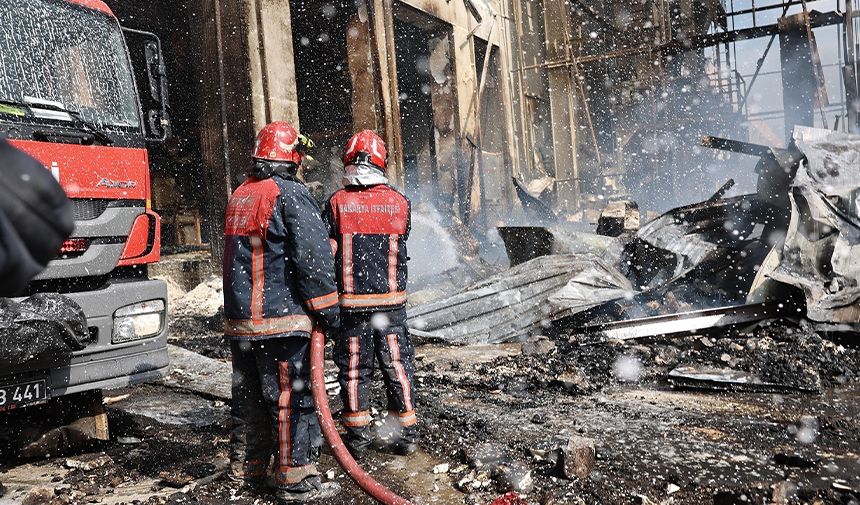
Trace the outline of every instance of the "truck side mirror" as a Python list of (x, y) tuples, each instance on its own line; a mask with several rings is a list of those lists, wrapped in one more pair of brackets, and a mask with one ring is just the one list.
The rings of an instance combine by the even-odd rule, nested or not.
[(143, 114), (145, 136), (147, 141), (153, 141), (160, 142), (166, 140), (171, 134), (166, 72), (163, 60), (160, 41), (158, 37), (152, 33), (123, 28), (126, 42), (129, 52)]

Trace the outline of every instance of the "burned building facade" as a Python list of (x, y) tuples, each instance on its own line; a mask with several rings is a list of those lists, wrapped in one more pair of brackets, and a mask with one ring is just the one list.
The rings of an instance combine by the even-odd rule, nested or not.
[[(839, 23), (842, 39), (853, 23), (842, 23), (841, 17), (807, 10), (787, 17), (791, 3), (785, 4), (778, 23), (756, 24), (755, 12), (780, 13), (773, 5), (749, 9), (729, 7), (714, 0), (674, 0), (621, 2), (570, 0), (199, 0), (141, 2), (108, 1), (124, 25), (155, 32), (162, 40), (169, 75), (175, 138), (152, 149), (154, 207), (165, 215), (167, 245), (208, 247), (219, 256), (225, 201), (247, 170), (255, 132), (274, 119), (291, 122), (317, 143), (305, 175), (322, 198), (340, 186), (342, 144), (355, 132), (367, 128), (377, 131), (390, 147), (388, 177), (414, 200), (438, 211), (443, 227), (459, 223), (485, 230), (507, 220), (519, 204), (510, 178), (533, 183), (529, 189), (571, 220), (597, 225), (593, 208), (613, 199), (637, 200), (643, 210), (663, 211), (675, 205), (705, 199), (725, 182), (726, 156), (698, 146), (702, 134), (762, 142), (781, 139), (749, 114), (750, 91), (762, 67), (746, 78), (738, 70), (737, 41), (779, 36), (778, 48), (793, 65), (783, 75), (784, 114), (789, 136), (791, 123), (822, 126), (815, 107), (827, 103), (812, 29)], [(734, 23), (752, 14), (752, 27)]]
[[(505, 215), (512, 201), (509, 181), (521, 158), (512, 111), (512, 91), (507, 77), (511, 72), (510, 17), (507, 5), (454, 2), (265, 1), (133, 2), (118, 0), (110, 3), (124, 25), (156, 32), (161, 37), (171, 81), (175, 139), (155, 148), (154, 206), (166, 215), (168, 242), (174, 236), (177, 245), (211, 243), (213, 254), (219, 255), (225, 200), (247, 171), (255, 133), (270, 121), (285, 120), (295, 125), (317, 144), (304, 174), (322, 198), (340, 187), (342, 146), (356, 130), (374, 129), (389, 145), (388, 177), (414, 200), (437, 209), (448, 222), (484, 218), (483, 208), (492, 208), (497, 216)], [(188, 238), (182, 218), (200, 223)]]

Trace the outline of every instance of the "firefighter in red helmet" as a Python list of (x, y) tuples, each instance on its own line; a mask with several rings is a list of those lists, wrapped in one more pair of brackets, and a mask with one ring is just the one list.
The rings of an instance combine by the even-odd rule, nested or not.
[(322, 483), (316, 465), (322, 440), (310, 389), (310, 334), (315, 322), (320, 324), (329, 335), (339, 324), (339, 308), (331, 248), (318, 206), (308, 190), (296, 175), (309, 142), (287, 123), (275, 122), (266, 126), (257, 136), (250, 176), (233, 194), (228, 203), (226, 221), (224, 262), (225, 334), (231, 345), (233, 367), (232, 388), (231, 478), (254, 487), (264, 484), (269, 459), (274, 456), (273, 472), (279, 500), (283, 503), (300, 503), (335, 495), (339, 489), (336, 483)]
[[(344, 187), (332, 195), (324, 208), (323, 219), (336, 249), (335, 266), (341, 310), (341, 328), (335, 343), (334, 358), (340, 369), (339, 378), (344, 405), (343, 420), (346, 430), (345, 442), (356, 458), (361, 458), (372, 445), (379, 449), (403, 455), (414, 453), (418, 439), (414, 401), (414, 348), (406, 327), (407, 244), (411, 223), (411, 211), (408, 199), (389, 185), (385, 175), (387, 152), (384, 142), (373, 131), (365, 130), (352, 137), (344, 149), (343, 162), (345, 166)], [(370, 377), (374, 367), (374, 361), (378, 361), (386, 387), (388, 400), (386, 421), (376, 433), (372, 431), (369, 401)]]

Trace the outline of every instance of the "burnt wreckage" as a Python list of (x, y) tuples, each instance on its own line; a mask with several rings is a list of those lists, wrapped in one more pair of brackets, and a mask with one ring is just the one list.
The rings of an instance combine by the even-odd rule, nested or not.
[(625, 338), (700, 331), (708, 328), (740, 324), (777, 317), (804, 318), (819, 330), (853, 330), (860, 319), (858, 245), (860, 176), (855, 169), (860, 149), (860, 137), (805, 127), (797, 127), (788, 149), (778, 149), (711, 137), (701, 139), (704, 146), (759, 156), (757, 193), (724, 199), (719, 197), (673, 210), (648, 223), (623, 249), (620, 268), (638, 293), (552, 322), (555, 329), (590, 336), (597, 334), (610, 338)]
[[(782, 149), (705, 136), (701, 145), (759, 157), (757, 193), (725, 198), (732, 180), (706, 201), (673, 209), (648, 223), (637, 233), (608, 237), (574, 231), (544, 217), (552, 213), (547, 209), (538, 212), (547, 226), (513, 227), (500, 231), (515, 266), (455, 296), (418, 307), (410, 311), (410, 323), (420, 335), (465, 344), (521, 340), (537, 334), (565, 336), (581, 345), (649, 337), (674, 337), (747, 327), (766, 320), (804, 321), (812, 330), (830, 333), (856, 333), (860, 319), (860, 185), (860, 136), (798, 126), (788, 148)], [(698, 380), (742, 384), (749, 380), (731, 371), (678, 370), (669, 376), (679, 385)], [(529, 213), (542, 203), (530, 198), (523, 207)], [(622, 226), (603, 226), (617, 231)]]

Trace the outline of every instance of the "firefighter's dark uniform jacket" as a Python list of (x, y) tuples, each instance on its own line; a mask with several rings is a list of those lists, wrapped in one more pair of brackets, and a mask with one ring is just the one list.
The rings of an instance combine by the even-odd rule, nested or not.
[(341, 307), (343, 312), (367, 312), (393, 310), (406, 306), (407, 260), (406, 242), (411, 228), (410, 201), (388, 184), (377, 184), (372, 186), (349, 186), (334, 193), (325, 206), (323, 216), (329, 235), (337, 244), (335, 267)]
[(293, 176), (273, 169), (274, 164), (257, 163), (251, 177), (238, 188), (229, 200), (226, 219), (224, 266), (225, 334), (231, 341), (233, 368), (233, 386), (231, 453), (231, 475), (258, 483), (264, 480), (270, 457), (274, 456), (274, 473), (277, 488), (288, 491), (304, 489), (307, 480), (320, 480), (316, 464), (322, 439), (314, 411), (310, 386), (309, 338), (314, 320), (332, 329), (338, 325), (339, 312), (331, 246), (316, 203), (305, 186)]
[(411, 211), (408, 199), (386, 183), (367, 185), (351, 184), (331, 196), (324, 209), (323, 220), (336, 244), (335, 265), (342, 315), (340, 331), (336, 340), (333, 356), (340, 370), (339, 379), (344, 407), (342, 416), (347, 432), (345, 440), (354, 447), (370, 444), (370, 377), (377, 359), (388, 394), (388, 419), (401, 426), (400, 438), (407, 442), (414, 442), (417, 436), (413, 381), (414, 348), (406, 327), (407, 241), (411, 225)]
[(339, 312), (332, 253), (327, 231), (319, 217), (319, 207), (304, 184), (291, 175), (279, 173), (267, 178), (250, 177), (235, 191), (228, 204), (226, 220), (224, 266), (225, 334), (232, 339), (252, 340), (290, 336), (309, 336), (315, 319), (324, 326), (337, 327)]

